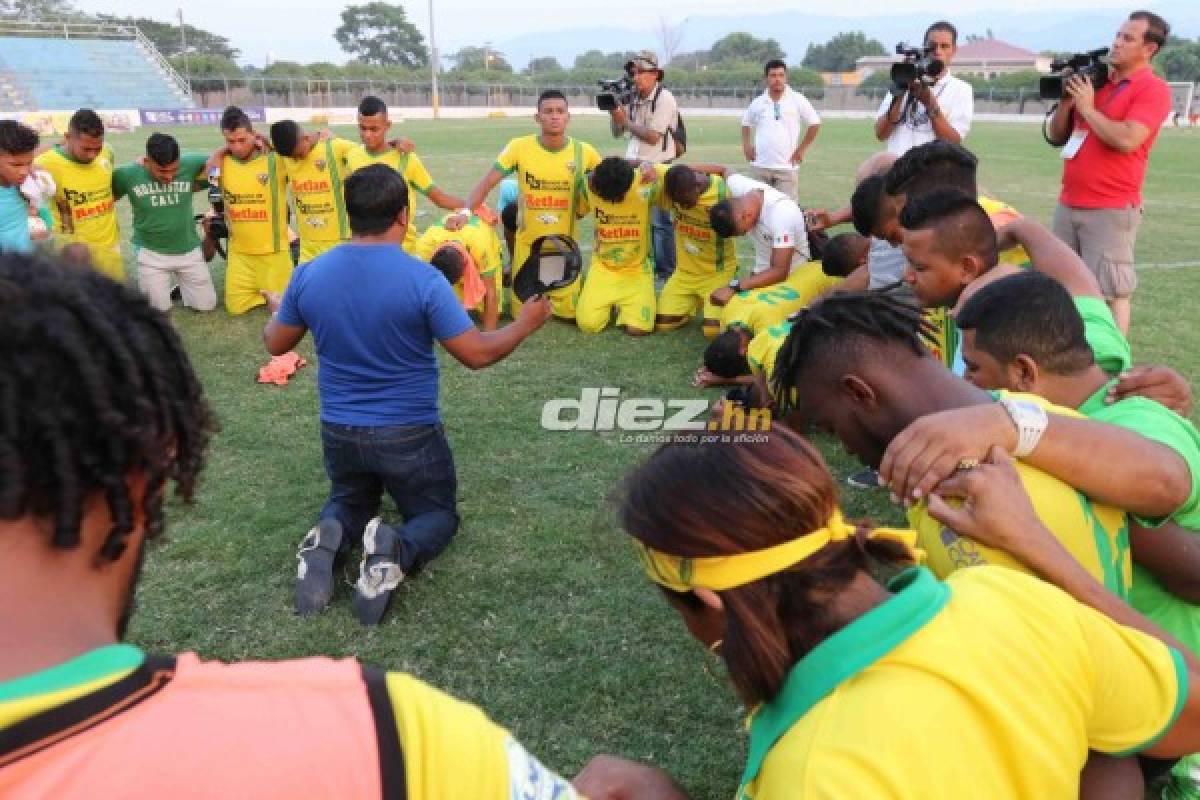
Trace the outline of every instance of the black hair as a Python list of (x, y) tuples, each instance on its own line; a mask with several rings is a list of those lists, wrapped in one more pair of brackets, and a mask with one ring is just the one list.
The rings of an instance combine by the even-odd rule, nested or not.
[(387, 114), (388, 108), (384, 101), (378, 97), (369, 95), (363, 98), (359, 103), (357, 111), (359, 115), (366, 116), (374, 116), (380, 114)]
[(285, 157), (292, 157), (304, 133), (295, 121), (288, 119), (278, 121), (272, 124), (269, 129), (270, 139), (273, 147), (278, 154)]
[(1010, 364), (1019, 354), (1027, 355), (1042, 369), (1051, 374), (1068, 375), (1077, 373), (1095, 364), (1093, 352), (1086, 339), (1084, 323), (1068, 291), (1053, 277), (1034, 271), (1027, 271), (994, 281), (974, 293), (955, 316), (959, 329), (975, 331), (975, 346), (1003, 364)]
[(696, 172), (690, 167), (684, 164), (675, 164), (668, 168), (664, 175), (664, 190), (668, 198), (673, 202), (679, 202), (679, 195), (693, 189), (696, 184)]
[(34, 129), (15, 120), (0, 120), (0, 152), (12, 155), (26, 154), (34, 151), (38, 147), (40, 139), (37, 133)]
[(854, 228), (861, 235), (870, 237), (879, 228), (885, 199), (884, 178), (880, 175), (870, 175), (857, 186), (851, 197), (851, 208)]
[(352, 233), (356, 235), (368, 235), (384, 233), (392, 227), (401, 213), (407, 209), (409, 202), (406, 182), (395, 170), (385, 164), (378, 163), (361, 168), (348, 177), (344, 183), (345, 205)]
[(622, 157), (611, 156), (603, 159), (593, 170), (590, 181), (591, 187), (597, 196), (610, 203), (618, 203), (622, 201), (633, 184), (635, 176), (634, 166)]
[(149, 158), (160, 167), (165, 167), (180, 160), (180, 149), (177, 141), (172, 135), (156, 132), (148, 137), (146, 144), (146, 153)]
[(987, 213), (972, 196), (954, 189), (938, 189), (907, 201), (900, 215), (900, 225), (908, 230), (936, 229), (936, 250), (952, 258), (974, 253), (988, 269), (998, 264), (998, 245), (995, 229)]
[(939, 139), (911, 148), (895, 162), (885, 175), (885, 190), (890, 195), (906, 194), (908, 201), (937, 189), (956, 189), (973, 197), (977, 195), (976, 177), (978, 161), (977, 157), (962, 145)]
[[(113, 522), (99, 553), (100, 562), (118, 560), (135, 525), (134, 502), (141, 500), (148, 538), (164, 530), (162, 507), (166, 480), (174, 480), (178, 497), (191, 501), (215, 421), (180, 339), (167, 316), (151, 307), (142, 294), (89, 269), (82, 269), (44, 255), (0, 254), (0, 364), (0, 467), (0, 519), (14, 520), (28, 515), (49, 521), (50, 545), (60, 549), (78, 548), (85, 509), (96, 496), (103, 496)], [(127, 478), (136, 473), (146, 477), (143, 497), (132, 498)]]
[(765, 77), (771, 70), (781, 68), (787, 70), (787, 65), (782, 59), (771, 59), (765, 64), (763, 73)]
[(709, 219), (710, 225), (718, 236), (729, 238), (737, 236), (736, 226), (734, 220), (733, 205), (731, 200), (725, 199), (713, 205), (709, 212)]
[(939, 31), (950, 33), (952, 37), (952, 43), (957, 47), (957, 29), (953, 24), (945, 20), (940, 20), (932, 24), (927, 28), (923, 39), (923, 43), (928, 42), (929, 36), (932, 32)]
[(539, 112), (544, 101), (551, 99), (559, 99), (563, 100), (565, 105), (568, 101), (566, 96), (561, 90), (555, 89), (546, 89), (541, 92), (537, 99), (536, 107)]
[(240, 108), (236, 106), (229, 106), (223, 111), (220, 122), (220, 127), (222, 131), (232, 132), (239, 129), (243, 129), (249, 131), (253, 130), (252, 123), (247, 114)]
[(832, 373), (835, 369), (845, 371), (860, 362), (869, 347), (881, 345), (892, 345), (917, 357), (931, 357), (925, 336), (926, 326), (921, 310), (892, 292), (878, 290), (862, 292), (840, 292), (827, 295), (793, 315), (791, 330), (777, 353), (771, 382), (773, 393), (786, 413), (795, 402), (794, 388), (804, 390), (803, 375)]
[(712, 339), (705, 348), (703, 356), (704, 366), (715, 375), (727, 379), (731, 379), (752, 373), (743, 346), (743, 339), (747, 334), (743, 331), (730, 327)]
[(1158, 48), (1154, 55), (1158, 54), (1165, 45), (1169, 37), (1170, 27), (1166, 20), (1157, 14), (1146, 10), (1139, 10), (1130, 13), (1129, 20), (1141, 20), (1147, 22), (1147, 29), (1143, 36), (1144, 42), (1156, 44)]
[(505, 229), (509, 231), (516, 231), (518, 226), (518, 202), (512, 202), (505, 206), (500, 215), (502, 223)]
[(69, 131), (97, 138), (103, 137), (105, 133), (104, 123), (98, 114), (90, 109), (78, 109), (70, 118), (68, 125)]
[(860, 251), (864, 248), (869, 246), (869, 239), (857, 233), (842, 233), (833, 237), (825, 244), (823, 253), (821, 258), (822, 270), (827, 276), (836, 277), (846, 277), (861, 265)]
[(435, 251), (429, 263), (440, 271), (451, 285), (457, 284), (462, 277), (465, 270), (465, 264), (462, 253), (454, 246), (446, 244)]

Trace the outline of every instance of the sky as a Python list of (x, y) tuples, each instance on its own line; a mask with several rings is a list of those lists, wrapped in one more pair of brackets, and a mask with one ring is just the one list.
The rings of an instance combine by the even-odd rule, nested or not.
[[(671, 25), (683, 24), (682, 51), (709, 46), (710, 41), (688, 41), (688, 17), (767, 13), (793, 10), (799, 14), (817, 14), (816, 4), (769, 0), (740, 0), (732, 7), (728, 0), (657, 0), (653, 4), (640, 0), (605, 0), (605, 17), (597, 17), (595, 0), (433, 0), (437, 42), (443, 56), (467, 45), (501, 44), (533, 33), (592, 27), (653, 29), (662, 17)], [(269, 55), (275, 60), (344, 62), (347, 58), (331, 36), (340, 23), (340, 11), (347, 3), (336, 0), (239, 0), (75, 0), (80, 10), (165, 19), (174, 16), (174, 7), (181, 7), (186, 22), (227, 37), (241, 52), (241, 62), (262, 66)], [(1129, 0), (957, 0), (952, 14), (995, 9), (1035, 15), (1039, 12), (1076, 9), (1130, 8)], [(844, 14), (851, 28), (854, 17), (911, 12), (927, 15), (947, 15), (947, 4), (920, 0), (855, 0), (855, 15)], [(428, 39), (429, 1), (401, 2), (411, 20)], [(627, 50), (621, 42), (596, 42), (604, 50)]]

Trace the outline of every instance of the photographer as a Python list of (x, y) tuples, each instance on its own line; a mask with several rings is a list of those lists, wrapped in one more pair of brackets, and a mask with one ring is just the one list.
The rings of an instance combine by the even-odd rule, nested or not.
[[(624, 66), (636, 86), (636, 96), (629, 107), (618, 106), (610, 112), (612, 134), (618, 138), (629, 132), (630, 138), (626, 153), (626, 158), (655, 163), (668, 163), (677, 156), (675, 132), (678, 119), (677, 103), (672, 93), (660, 84), (665, 74), (659, 67), (657, 56), (653, 51), (643, 51)], [(661, 281), (670, 276), (675, 268), (674, 234), (669, 213), (656, 207), (653, 212), (653, 239), (656, 277)]]
[(1169, 27), (1162, 18), (1148, 11), (1135, 11), (1121, 27), (1110, 50), (1111, 71), (1106, 82), (1097, 89), (1090, 76), (1071, 75), (1064, 83), (1063, 99), (1048, 123), (1047, 138), (1053, 145), (1062, 147), (1064, 163), (1062, 190), (1053, 220), (1053, 231), (1082, 257), (1096, 276), (1120, 329), (1127, 334), (1130, 320), (1130, 300), (1137, 283), (1134, 267), (1134, 245), (1142, 214), (1141, 189), (1145, 175), (1149, 153), (1172, 106), (1169, 86), (1151, 69), (1150, 61), (1168, 39)]
[(874, 131), (878, 140), (886, 142), (888, 151), (898, 156), (915, 146), (937, 139), (944, 139), (956, 144), (961, 143), (969, 131), (973, 115), (973, 91), (971, 85), (951, 75), (949, 69), (957, 50), (957, 29), (948, 21), (937, 21), (927, 29), (924, 39), (926, 57), (940, 62), (940, 71), (930, 71), (928, 78), (935, 79), (929, 84), (918, 75), (903, 92), (894, 85), (891, 96), (885, 98), (877, 114)]

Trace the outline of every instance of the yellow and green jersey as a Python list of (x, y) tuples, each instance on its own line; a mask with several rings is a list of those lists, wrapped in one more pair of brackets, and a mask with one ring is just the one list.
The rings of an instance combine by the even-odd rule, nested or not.
[(55, 202), (51, 210), (55, 230), (65, 241), (82, 243), (87, 246), (98, 266), (107, 268), (114, 256), (119, 263), (120, 239), (112, 184), (116, 157), (106, 143), (97, 158), (86, 164), (76, 161), (60, 144), (36, 157), (35, 162), (49, 173), (56, 183)]
[[(980, 194), (977, 198), (978, 202), (988, 215), (997, 229), (1022, 217), (1018, 211), (1007, 203), (985, 195)], [(1004, 251), (999, 254), (999, 263), (1009, 264), (1024, 268), (1031, 267), (1030, 256), (1022, 245), (1017, 246)]]
[(762, 375), (770, 386), (776, 357), (792, 328), (793, 322), (786, 320), (754, 335), (747, 348), (747, 358), (752, 374)]
[(1155, 638), (1120, 625), (1053, 586), (1013, 570), (983, 567), (957, 572), (942, 582), (922, 568), (912, 568), (889, 582), (890, 598), (828, 637), (793, 666), (780, 691), (752, 715), (747, 760), (737, 800), (791, 800), (795, 798), (915, 798), (939, 800), (966, 798), (1077, 798), (1081, 771), (1090, 749), (1118, 756), (1140, 751), (1159, 739), (1176, 721), (1188, 695), (1188, 673), (1181, 655)]
[(349, 240), (350, 232), (344, 201), (343, 181), (346, 174), (346, 157), (355, 145), (346, 139), (333, 138), (315, 142), (306, 156), (302, 159), (279, 157), (287, 179), (295, 207), (297, 232), (302, 242), (310, 241), (323, 242)]
[(280, 158), (272, 152), (260, 152), (244, 162), (228, 154), (223, 159), (219, 181), (226, 206), (226, 216), (230, 232), (229, 252), (248, 255), (265, 255), (279, 252), (288, 248), (287, 225), (287, 200), (286, 191), (287, 175)]
[(659, 205), (671, 213), (674, 223), (676, 247), (676, 268), (678, 272), (697, 275), (728, 274), (731, 279), (737, 272), (736, 239), (718, 236), (712, 228), (709, 219), (709, 212), (715, 204), (730, 197), (724, 178), (710, 174), (707, 186), (700, 195), (695, 206), (691, 208), (684, 208), (672, 202), (663, 191)]
[[(426, 229), (417, 240), (413, 253), (420, 260), (428, 262), (442, 245), (450, 241), (460, 243), (472, 257), (482, 280), (495, 282), (498, 300), (503, 300), (503, 254), (501, 242), (494, 228), (488, 225), (478, 216), (472, 215), (466, 224), (458, 230), (450, 231), (444, 226), (448, 216), (444, 216), (439, 222)], [(454, 288), (457, 296), (462, 299), (461, 280)]]
[(650, 251), (651, 209), (658, 204), (662, 191), (662, 181), (658, 178), (647, 181), (640, 170), (636, 170), (633, 183), (621, 201), (615, 203), (602, 199), (588, 185), (586, 198), (594, 218), (594, 233), (595, 241), (591, 264), (593, 268), (599, 266), (615, 273), (638, 273), (649, 272), (648, 256)]
[(518, 222), (513, 263), (518, 269), (528, 257), (532, 243), (542, 236), (555, 234), (575, 237), (576, 221), (585, 198), (585, 174), (595, 168), (601, 160), (599, 153), (589, 144), (567, 137), (564, 146), (551, 151), (541, 144), (538, 134), (512, 139), (497, 157), (494, 167), (506, 175), (516, 174), (518, 181)]
[(409, 193), (409, 223), (403, 247), (408, 252), (413, 252), (418, 236), (415, 213), (416, 203), (415, 191), (427, 196), (435, 185), (431, 175), (415, 152), (402, 153), (390, 147), (380, 152), (370, 152), (362, 143), (351, 147), (346, 156), (346, 175), (350, 174), (365, 166), (377, 163), (386, 164), (399, 173), (406, 183)]

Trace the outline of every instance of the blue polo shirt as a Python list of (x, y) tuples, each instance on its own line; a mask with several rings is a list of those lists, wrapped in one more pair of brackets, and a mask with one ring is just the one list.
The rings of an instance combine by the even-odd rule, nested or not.
[(444, 341), (468, 331), (473, 324), (440, 271), (402, 251), (398, 245), (345, 243), (295, 269), (276, 318), (283, 324), (307, 327), (313, 334), (318, 358), (318, 383), (322, 421), (361, 427), (434, 424), (438, 423), (438, 367), (433, 341)]

